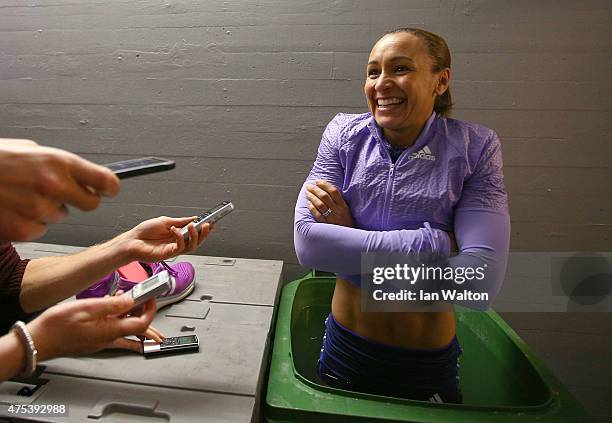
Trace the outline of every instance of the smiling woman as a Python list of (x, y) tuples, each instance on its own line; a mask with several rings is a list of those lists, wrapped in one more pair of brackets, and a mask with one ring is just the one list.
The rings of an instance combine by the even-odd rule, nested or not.
[(421, 131), (424, 123), (431, 114), (431, 109), (444, 116), (450, 112), (451, 105), (450, 96), (450, 54), (447, 46), (442, 38), (427, 31), (415, 29), (398, 29), (387, 34), (378, 41), (371, 51), (367, 67), (367, 76), (364, 89), (369, 108), (376, 121), (384, 130), (385, 138), (395, 146), (408, 147), (414, 142)]
[[(510, 229), (507, 199), (503, 179), (500, 141), (494, 131), (480, 125), (463, 122), (447, 117), (452, 105), (450, 94), (451, 73), (449, 48), (441, 37), (420, 29), (403, 28), (384, 35), (373, 47), (368, 60), (364, 90), (370, 113), (356, 115), (338, 114), (325, 129), (319, 148), (317, 158), (297, 200), (294, 233), (296, 253), (302, 265), (336, 273), (336, 284), (318, 365), (318, 375), (324, 383), (345, 389), (415, 399), (458, 403), (462, 401), (458, 377), (458, 360), (462, 352), (455, 334), (454, 303), (482, 310), (487, 308), (500, 288), (506, 268)], [(359, 274), (361, 253), (425, 254), (442, 256), (448, 269), (487, 267), (486, 277), (476, 283), (464, 283), (460, 289), (483, 295), (438, 302), (431, 312), (363, 312), (361, 284), (371, 283)], [(454, 289), (456, 280), (435, 282), (441, 292)], [(451, 249), (459, 253), (451, 257)]]

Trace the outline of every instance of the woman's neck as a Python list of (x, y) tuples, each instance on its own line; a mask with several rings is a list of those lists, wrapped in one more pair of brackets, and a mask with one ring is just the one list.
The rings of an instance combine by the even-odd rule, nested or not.
[(431, 114), (430, 114), (425, 121), (419, 124), (395, 130), (382, 128), (383, 137), (395, 148), (408, 148), (415, 144), (424, 129)]

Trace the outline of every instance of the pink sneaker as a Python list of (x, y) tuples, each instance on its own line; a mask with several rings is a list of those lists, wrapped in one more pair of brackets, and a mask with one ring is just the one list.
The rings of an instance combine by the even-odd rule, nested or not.
[[(189, 262), (181, 262), (171, 265), (162, 261), (154, 263), (143, 263), (144, 267), (151, 271), (151, 276), (167, 269), (171, 279), (172, 287), (166, 292), (157, 297), (157, 309), (161, 308), (179, 301), (185, 298), (193, 291), (195, 284), (195, 269)], [(96, 297), (102, 297), (107, 294), (112, 295), (118, 290), (122, 290), (126, 292), (132, 289), (138, 282), (131, 281), (120, 276), (118, 272), (114, 271), (104, 277), (87, 289), (76, 295), (77, 299)]]

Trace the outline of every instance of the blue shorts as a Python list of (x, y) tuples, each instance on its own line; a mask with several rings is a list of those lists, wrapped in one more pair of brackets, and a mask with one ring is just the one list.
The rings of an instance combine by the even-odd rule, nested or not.
[(317, 368), (318, 376), (325, 384), (337, 388), (379, 395), (435, 402), (454, 403), (462, 403), (462, 398), (459, 383), (459, 367), (458, 360), (462, 351), (455, 336), (448, 346), (441, 349), (411, 349), (383, 344), (361, 336), (340, 325), (330, 313), (326, 321), (326, 330)]

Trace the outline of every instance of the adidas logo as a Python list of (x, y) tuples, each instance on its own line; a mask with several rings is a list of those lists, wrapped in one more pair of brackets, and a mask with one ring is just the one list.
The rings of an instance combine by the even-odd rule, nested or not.
[(428, 146), (424, 146), (422, 149), (417, 152), (411, 154), (410, 157), (412, 159), (422, 159), (426, 160), (435, 161), (436, 157), (429, 148)]
[(431, 397), (429, 398), (429, 402), (439, 403), (443, 403), (443, 401), (438, 393), (436, 393)]

